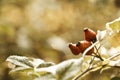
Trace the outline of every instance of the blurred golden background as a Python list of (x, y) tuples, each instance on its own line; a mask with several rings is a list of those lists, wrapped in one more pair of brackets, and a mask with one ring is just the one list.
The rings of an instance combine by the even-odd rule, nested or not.
[(88, 27), (94, 30), (94, 31), (101, 30), (105, 29), (105, 24), (110, 21), (114, 20), (120, 16), (120, 0), (0, 0), (0, 65), (0, 80), (14, 80), (8, 74), (9, 69), (8, 69), (6, 64), (5, 61), (8, 56), (13, 55), (19, 55), (32, 57), (44, 59), (46, 61), (51, 61), (57, 63), (58, 63), (64, 60), (72, 58), (76, 58), (77, 57), (73, 55), (68, 48), (68, 43), (72, 43), (71, 42), (75, 43), (79, 41), (84, 39), (83, 28)]

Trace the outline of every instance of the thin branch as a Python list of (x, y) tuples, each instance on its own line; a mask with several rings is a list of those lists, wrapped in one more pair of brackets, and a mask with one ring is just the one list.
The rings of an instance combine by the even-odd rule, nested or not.
[(98, 44), (99, 41), (96, 42), (89, 47), (84, 51), (82, 56), (84, 60), (86, 53), (87, 55), (87, 52), (93, 48), (96, 44)]
[(77, 80), (82, 76), (89, 71), (93, 69), (94, 68), (89, 68), (87, 69), (83, 72), (74, 78), (73, 80)]
[(98, 51), (99, 50), (101, 46), (97, 49), (96, 45), (95, 48), (97, 50), (96, 54), (97, 52), (98, 54), (99, 55), (95, 54), (97, 58), (98, 58), (102, 61), (104, 61), (104, 59), (103, 59)]
[[(83, 53), (82, 58), (84, 62), (85, 56), (89, 50), (90, 50), (94, 47), (97, 49), (95, 46), (95, 45), (99, 43), (99, 41), (96, 42), (86, 49)], [(74, 78), (73, 80), (77, 80), (82, 76), (91, 70), (97, 68), (95, 67), (88, 67), (88, 69), (87, 69), (83, 72)], [(98, 52), (98, 56), (97, 54), (94, 55), (102, 61), (104, 61), (98, 51), (96, 52)], [(112, 60), (114, 58), (118, 56), (120, 56), (120, 52), (119, 54), (117, 54), (109, 58), (108, 59), (108, 60)], [(114, 67), (120, 68), (120, 67), (116, 66)]]
[[(111, 60), (116, 57), (120, 56), (120, 52), (119, 54), (116, 54), (114, 55), (107, 59), (110, 60)], [(117, 51), (117, 53), (118, 53), (118, 52)]]
[(95, 57), (94, 55), (89, 64), (91, 65), (93, 62), (95, 58)]
[[(98, 41), (96, 42), (89, 47), (83, 52), (82, 59), (84, 61), (85, 56), (89, 50), (90, 50), (100, 41)], [(77, 80), (78, 79), (82, 76), (89, 71), (93, 69), (93, 68), (88, 67), (88, 69), (87, 69), (83, 72), (74, 78), (73, 80)]]
[(94, 56), (98, 58), (102, 61), (104, 61), (104, 59), (102, 59), (102, 57), (98, 55)]

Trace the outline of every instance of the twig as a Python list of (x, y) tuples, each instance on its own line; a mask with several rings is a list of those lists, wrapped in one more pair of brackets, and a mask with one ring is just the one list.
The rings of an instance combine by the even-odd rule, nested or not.
[[(104, 59), (103, 59), (98, 51), (99, 50), (101, 46), (99, 46), (98, 50), (96, 46), (95, 47), (95, 48), (97, 52), (93, 54), (97, 55), (95, 56), (98, 58), (102, 61), (104, 61)], [(97, 53), (99, 54), (96, 54)]]
[(91, 65), (93, 62), (95, 58), (95, 57), (94, 55), (89, 64)]
[(82, 57), (84, 60), (86, 53), (87, 55), (87, 52), (93, 48), (99, 41), (96, 42), (86, 49), (83, 53)]
[[(85, 56), (89, 50), (90, 50), (100, 41), (98, 41), (96, 42), (89, 47), (83, 52), (82, 59), (84, 61)], [(74, 78), (73, 80), (77, 80), (78, 79), (83, 75), (89, 71), (93, 69), (93, 67), (92, 69), (89, 65), (88, 69), (87, 69), (83, 72)]]
[[(108, 60), (112, 60), (114, 58), (118, 56), (120, 56), (120, 52), (119, 54), (116, 54), (112, 56), (109, 58), (108, 59)], [(118, 52), (117, 51), (117, 53), (118, 53)]]
[(98, 55), (94, 56), (98, 58), (102, 61), (104, 61), (104, 59), (102, 59), (102, 57)]
[[(93, 69), (95, 69), (95, 67), (90, 67), (89, 65), (88, 69), (87, 69), (83, 72), (74, 78), (73, 80), (77, 80), (82, 76), (88, 72)], [(99, 41), (97, 41), (97, 42), (93, 44), (84, 51), (82, 56), (83, 62), (85, 57), (85, 56), (89, 50), (90, 50), (94, 47), (97, 49), (95, 46)], [(104, 61), (98, 51), (97, 50), (98, 54), (99, 55), (95, 54), (97, 58), (98, 58), (102, 61)], [(117, 54), (109, 58), (108, 59), (108, 60), (112, 60), (114, 58), (118, 56), (120, 56), (120, 52), (119, 54)], [(120, 68), (120, 67), (119, 66), (119, 68)]]
[(89, 68), (87, 69), (83, 72), (74, 78), (73, 80), (77, 80), (83, 75), (89, 71), (93, 69), (94, 68)]

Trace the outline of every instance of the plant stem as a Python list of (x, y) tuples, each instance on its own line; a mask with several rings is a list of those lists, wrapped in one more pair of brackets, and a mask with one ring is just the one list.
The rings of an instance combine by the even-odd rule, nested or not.
[(83, 75), (89, 71), (93, 69), (94, 68), (89, 68), (87, 69), (83, 72), (74, 78), (73, 80), (77, 80)]
[(109, 58), (107, 59), (111, 60), (116, 57), (119, 56), (120, 56), (120, 52), (119, 54), (116, 54)]
[[(91, 50), (98, 42), (97, 40), (97, 42), (93, 44), (89, 47), (83, 52), (82, 58), (84, 61), (85, 56), (89, 50)], [(83, 72), (74, 78), (73, 80), (77, 80), (83, 75), (92, 69), (94, 68), (87, 67), (89, 68), (87, 69)], [(93, 61), (92, 60), (92, 62), (93, 62)]]
[(96, 42), (86, 49), (83, 53), (82, 57), (84, 60), (86, 53), (87, 55), (87, 52), (93, 48), (99, 41)]
[[(95, 56), (98, 58), (102, 61), (104, 61), (104, 59), (103, 59), (98, 51), (100, 48), (100, 47), (97, 49), (96, 45), (95, 48), (97, 52), (93, 54), (97, 55)], [(97, 53), (99, 54), (96, 54)]]

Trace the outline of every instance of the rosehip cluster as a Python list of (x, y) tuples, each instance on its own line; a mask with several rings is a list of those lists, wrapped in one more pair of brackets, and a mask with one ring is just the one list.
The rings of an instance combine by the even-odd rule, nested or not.
[[(88, 47), (92, 45), (92, 43), (96, 42), (96, 34), (93, 30), (86, 28), (84, 30), (84, 39), (86, 40), (80, 41), (79, 42), (75, 44), (71, 43), (70, 42), (69, 47), (71, 51), (74, 55), (77, 55), (84, 52)], [(92, 49), (88, 51), (86, 55), (90, 55), (94, 52), (94, 48), (92, 48)]]

